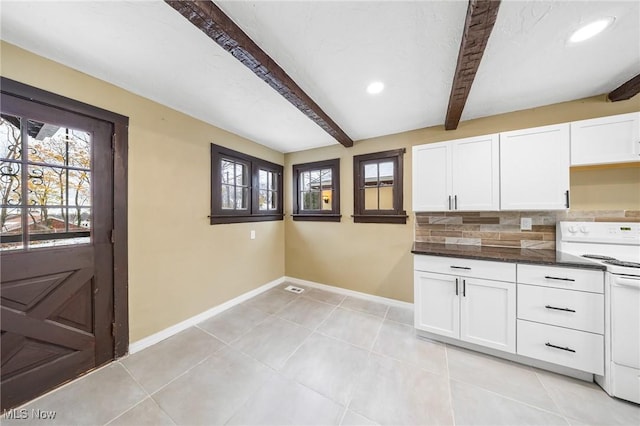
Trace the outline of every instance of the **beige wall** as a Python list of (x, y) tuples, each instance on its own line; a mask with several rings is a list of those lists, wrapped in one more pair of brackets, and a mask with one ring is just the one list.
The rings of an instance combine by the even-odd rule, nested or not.
[[(284, 222), (267, 222), (251, 224), (209, 225), (207, 217), (210, 212), (210, 174), (209, 145), (213, 142), (280, 164), (284, 161), (284, 155), (111, 85), (2, 42), (0, 55), (2, 76), (103, 108), (130, 117), (129, 138), (129, 264), (130, 340), (136, 341), (282, 276), (284, 272)], [(249, 240), (250, 229), (256, 229), (257, 239)]]
[[(410, 251), (413, 240), (414, 217), (411, 213), (411, 146), (498, 132), (552, 124), (636, 111), (640, 111), (640, 95), (628, 101), (613, 103), (607, 102), (604, 95), (581, 100), (462, 122), (456, 131), (446, 131), (439, 126), (357, 142), (352, 149), (335, 146), (285, 154), (286, 212), (291, 213), (291, 182), (290, 169), (293, 164), (336, 158), (341, 158), (341, 208), (343, 217), (341, 223), (293, 222), (289, 216), (286, 220), (285, 269), (288, 276), (314, 281), (372, 294), (408, 301), (413, 301), (412, 257)], [(351, 216), (353, 212), (353, 155), (382, 151), (402, 147), (408, 148), (404, 160), (404, 207), (410, 215), (407, 225), (371, 224), (354, 224)], [(572, 209), (580, 210), (595, 209), (640, 209), (640, 167), (622, 166), (606, 168), (575, 168), (571, 172)]]

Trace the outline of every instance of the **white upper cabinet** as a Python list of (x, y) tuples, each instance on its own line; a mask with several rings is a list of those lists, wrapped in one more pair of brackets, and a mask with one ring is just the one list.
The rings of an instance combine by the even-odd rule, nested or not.
[(570, 123), (500, 133), (500, 184), (501, 210), (560, 210), (569, 208), (570, 129)]
[(451, 162), (452, 148), (449, 142), (436, 143), (423, 145), (413, 147), (412, 160), (412, 173), (413, 177), (412, 186), (413, 211), (436, 211), (449, 210), (451, 192)]
[(458, 210), (474, 211), (499, 209), (499, 138), (496, 134), (417, 146), (413, 147), (413, 211), (435, 211)]
[(580, 121), (571, 123), (571, 166), (598, 164), (604, 164), (640, 161), (640, 112), (631, 113)]
[(453, 206), (456, 210), (476, 211), (481, 210), (498, 210), (500, 206), (499, 191), (499, 134), (492, 134), (484, 136), (462, 139), (453, 141), (452, 169), (453, 173), (452, 182), (454, 199)]

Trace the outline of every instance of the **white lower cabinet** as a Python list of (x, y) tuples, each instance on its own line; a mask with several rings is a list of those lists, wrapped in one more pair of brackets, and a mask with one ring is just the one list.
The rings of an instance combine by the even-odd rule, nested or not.
[(528, 363), (527, 358), (534, 359), (580, 371), (600, 375), (604, 374), (604, 276), (602, 271), (542, 265), (529, 265), (440, 256), (414, 255), (414, 290), (415, 328), (425, 332), (505, 352), (522, 356), (522, 362)]
[(583, 371), (600, 375), (604, 374), (604, 337), (600, 334), (590, 333), (544, 324), (518, 320), (518, 354)]
[(435, 258), (436, 265), (446, 260), (465, 271), (470, 270), (472, 264), (476, 267), (482, 266), (484, 270), (490, 270), (493, 263), (503, 278), (505, 265), (512, 268), (512, 280), (508, 282), (457, 275), (444, 274), (424, 271), (428, 266), (430, 257), (417, 255), (415, 259), (415, 265), (423, 270), (415, 270), (414, 283), (415, 327), (420, 330), (508, 352), (515, 353), (516, 337), (515, 333), (516, 307), (515, 265), (476, 261), (467, 262), (463, 259)]
[(535, 265), (518, 265), (518, 291), (517, 354), (599, 375), (604, 374), (604, 276), (602, 271)]

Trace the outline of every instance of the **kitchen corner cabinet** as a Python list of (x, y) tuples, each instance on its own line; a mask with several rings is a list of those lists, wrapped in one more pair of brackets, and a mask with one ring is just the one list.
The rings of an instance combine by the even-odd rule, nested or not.
[(516, 299), (515, 264), (452, 258), (414, 255), (414, 279), (415, 327), (420, 330), (512, 353), (516, 351)]
[(561, 210), (569, 208), (570, 129), (570, 123), (500, 133), (500, 200), (501, 210)]
[(607, 164), (640, 161), (640, 112), (632, 113), (579, 121), (571, 123), (571, 166), (599, 164)]
[(499, 199), (499, 134), (481, 136), (413, 147), (413, 211), (441, 211), (456, 210), (461, 211), (498, 210), (500, 206)]

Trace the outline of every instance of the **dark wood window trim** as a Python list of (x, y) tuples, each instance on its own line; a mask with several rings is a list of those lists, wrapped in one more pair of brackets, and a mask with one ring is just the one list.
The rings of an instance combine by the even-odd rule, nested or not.
[(104, 121), (113, 124), (113, 172), (114, 178), (113, 211), (113, 291), (114, 309), (113, 316), (114, 358), (122, 357), (128, 352), (129, 342), (128, 291), (128, 220), (127, 216), (128, 184), (128, 134), (129, 118), (125, 116), (66, 97), (15, 81), (4, 77), (0, 77), (0, 88), (2, 93), (52, 107)]
[[(283, 166), (211, 143), (211, 206), (210, 225), (218, 224), (251, 222), (283, 220)], [(221, 163), (224, 158), (246, 165), (248, 172), (247, 178), (249, 182), (246, 209), (222, 209), (222, 194)], [(276, 208), (269, 210), (259, 210), (260, 189), (259, 184), (259, 177), (260, 169), (277, 175), (276, 189), (272, 191), (276, 196)]]
[[(406, 149), (399, 149), (360, 155), (353, 157), (354, 163), (353, 167), (354, 171), (354, 223), (383, 223), (406, 224), (407, 216), (406, 212), (403, 208), (403, 159)], [(393, 199), (393, 204), (394, 208), (391, 210), (365, 210), (365, 204), (364, 194), (365, 180), (364, 167), (366, 163), (388, 161), (390, 160), (394, 163)]]
[[(292, 216), (294, 221), (315, 221), (340, 222), (341, 218), (340, 209), (340, 159), (332, 159), (315, 162), (293, 165), (292, 171), (293, 185), (293, 212)], [(332, 187), (333, 195), (331, 200), (332, 206), (331, 210), (303, 210), (300, 201), (300, 174), (304, 172), (321, 169), (330, 169), (332, 178)]]

